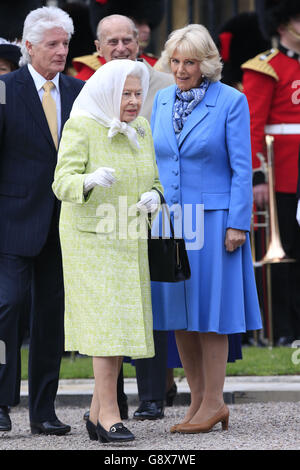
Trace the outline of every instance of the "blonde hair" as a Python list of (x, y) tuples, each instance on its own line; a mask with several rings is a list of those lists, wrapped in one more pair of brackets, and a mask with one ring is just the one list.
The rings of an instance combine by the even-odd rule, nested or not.
[(160, 58), (159, 67), (160, 70), (171, 71), (170, 66), (170, 60), (175, 50), (178, 52), (191, 59), (199, 60), (202, 74), (208, 79), (213, 82), (220, 80), (223, 66), (219, 52), (209, 32), (203, 25), (197, 24), (190, 24), (190, 25), (174, 31), (170, 34)]

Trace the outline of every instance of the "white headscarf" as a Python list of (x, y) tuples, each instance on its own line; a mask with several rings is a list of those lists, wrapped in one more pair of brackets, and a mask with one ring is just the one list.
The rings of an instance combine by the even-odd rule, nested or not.
[(105, 127), (109, 128), (108, 137), (111, 138), (119, 132), (125, 134), (133, 146), (139, 148), (135, 129), (129, 124), (120, 121), (120, 108), (122, 95), (125, 82), (128, 75), (140, 77), (143, 96), (143, 104), (147, 94), (149, 85), (149, 73), (146, 66), (141, 62), (124, 59), (119, 60), (113, 60), (100, 67), (88, 80), (75, 100), (69, 117), (78, 116), (87, 116), (95, 120)]

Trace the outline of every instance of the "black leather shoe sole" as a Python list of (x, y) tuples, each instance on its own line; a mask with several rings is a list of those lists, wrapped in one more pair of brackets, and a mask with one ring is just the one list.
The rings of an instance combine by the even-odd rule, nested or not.
[(35, 435), (39, 434), (50, 435), (64, 435), (71, 431), (71, 427), (67, 425), (65, 425), (57, 426), (49, 424), (39, 423), (30, 423), (31, 433)]

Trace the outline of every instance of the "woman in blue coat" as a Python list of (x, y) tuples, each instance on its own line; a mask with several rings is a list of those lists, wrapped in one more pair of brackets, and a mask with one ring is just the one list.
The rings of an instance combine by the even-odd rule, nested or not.
[(200, 25), (190, 25), (171, 33), (161, 59), (169, 66), (175, 78), (175, 84), (158, 92), (155, 99), (151, 121), (158, 167), (166, 201), (173, 216), (175, 231), (181, 232), (186, 241), (192, 275), (188, 281), (173, 284), (165, 283), (152, 283), (152, 299), (155, 330), (176, 330), (176, 340), (180, 357), (191, 390), (191, 403), (182, 422), (172, 427), (170, 431), (187, 433), (206, 432), (219, 422), (227, 430), (229, 411), (223, 400), (223, 391), (228, 353), (228, 335), (262, 328), (249, 239), (252, 206), (252, 173), (250, 139), (249, 112), (245, 96), (235, 89), (220, 82), (222, 66), (218, 51), (206, 28)]

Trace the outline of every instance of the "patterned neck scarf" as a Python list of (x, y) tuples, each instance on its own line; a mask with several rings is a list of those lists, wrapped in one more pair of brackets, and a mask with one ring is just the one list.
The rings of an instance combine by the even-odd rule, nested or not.
[(187, 91), (182, 91), (177, 86), (176, 91), (176, 99), (174, 104), (173, 113), (173, 125), (175, 134), (179, 134), (182, 130), (183, 126), (189, 115), (197, 105), (204, 97), (210, 83), (208, 79), (204, 78), (199, 88), (194, 88)]

